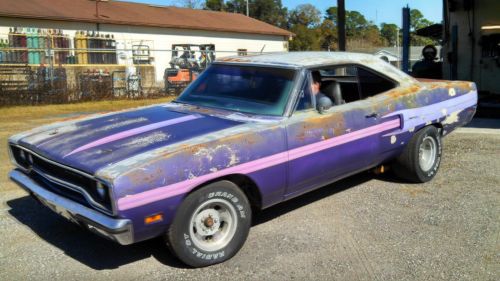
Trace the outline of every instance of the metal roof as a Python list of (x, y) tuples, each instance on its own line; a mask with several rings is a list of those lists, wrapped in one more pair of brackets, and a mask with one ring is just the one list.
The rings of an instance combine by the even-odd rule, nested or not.
[(248, 64), (292, 67), (297, 68), (308, 67), (312, 67), (324, 65), (337, 65), (352, 64), (363, 65), (381, 73), (401, 83), (416, 83), (417, 81), (413, 78), (392, 65), (371, 54), (343, 52), (278, 52), (244, 56), (235, 56), (219, 58), (215, 61), (229, 63)]
[(182, 8), (166, 6), (159, 6), (128, 2), (112, 1), (98, 2), (98, 16), (96, 12), (96, 1), (82, 0), (0, 0), (0, 16), (18, 18), (41, 19), (79, 22), (102, 23), (125, 25), (160, 27), (171, 28), (228, 32), (271, 35), (292, 36), (291, 32), (241, 14)]

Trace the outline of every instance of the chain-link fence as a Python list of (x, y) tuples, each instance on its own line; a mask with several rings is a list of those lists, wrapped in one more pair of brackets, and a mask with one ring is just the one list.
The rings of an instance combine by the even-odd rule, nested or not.
[(76, 31), (73, 37), (59, 30), (47, 30), (31, 28), (11, 28), (8, 34), (0, 34), (0, 106), (8, 105), (29, 104), (64, 103), (94, 100), (133, 98), (150, 98), (178, 94), (218, 57), (233, 55), (247, 55), (251, 53), (245, 49), (229, 50), (216, 50), (215, 44), (173, 44), (165, 49), (155, 48), (152, 41), (142, 40), (116, 40), (113, 34), (106, 34), (95, 32)]

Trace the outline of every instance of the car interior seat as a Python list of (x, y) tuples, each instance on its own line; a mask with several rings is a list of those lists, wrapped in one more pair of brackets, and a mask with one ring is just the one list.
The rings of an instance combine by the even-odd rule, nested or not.
[(331, 81), (325, 88), (324, 90), (326, 95), (332, 99), (335, 105), (340, 105), (345, 103), (345, 102), (342, 97), (341, 89), (340, 85), (341, 84), (336, 81)]

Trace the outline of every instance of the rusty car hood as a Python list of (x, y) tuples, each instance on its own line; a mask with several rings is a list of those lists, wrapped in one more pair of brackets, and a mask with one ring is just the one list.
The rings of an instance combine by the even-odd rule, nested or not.
[(58, 126), (50, 126), (43, 130), (35, 130), (16, 139), (17, 144), (53, 161), (93, 174), (101, 168), (145, 152), (180, 142), (199, 136), (212, 133), (242, 124), (244, 121), (227, 118), (223, 115), (216, 115), (187, 110), (184, 108), (180, 110), (173, 109), (166, 104), (99, 116), (78, 121), (62, 123)]

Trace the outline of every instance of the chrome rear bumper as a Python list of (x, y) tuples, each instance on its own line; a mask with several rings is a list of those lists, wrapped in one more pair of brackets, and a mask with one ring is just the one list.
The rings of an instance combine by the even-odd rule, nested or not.
[(108, 216), (56, 194), (47, 190), (31, 179), (24, 173), (17, 169), (10, 172), (10, 179), (15, 182), (41, 203), (65, 218), (86, 228), (93, 232), (112, 240), (120, 244), (126, 245), (134, 243), (133, 236), (133, 229), (131, 221), (127, 219), (116, 219)]

